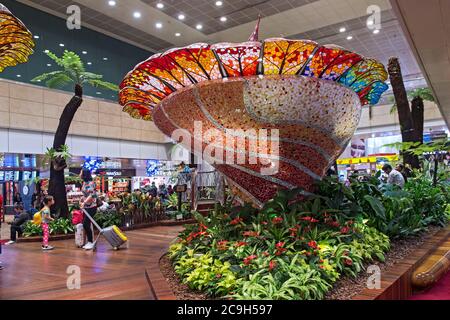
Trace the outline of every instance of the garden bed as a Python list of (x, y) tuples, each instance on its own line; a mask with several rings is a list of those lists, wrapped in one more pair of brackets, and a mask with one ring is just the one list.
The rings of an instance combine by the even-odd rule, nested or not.
[[(391, 250), (385, 254), (386, 262), (373, 261), (375, 262), (365, 265), (376, 265), (380, 267), (382, 274), (392, 268), (416, 250), (420, 248), (424, 243), (428, 239), (442, 229), (438, 227), (430, 227), (429, 232), (423, 233), (416, 237), (412, 237), (405, 239), (395, 240), (391, 242)], [(165, 254), (160, 261), (160, 269), (168, 284), (177, 300), (211, 300), (206, 294), (192, 290), (186, 285), (182, 283), (180, 278), (176, 273), (169, 257)], [(359, 294), (365, 289), (368, 275), (364, 272), (359, 274), (357, 278), (344, 277), (336, 282), (332, 290), (327, 293), (325, 299), (328, 300), (350, 300), (355, 296)]]

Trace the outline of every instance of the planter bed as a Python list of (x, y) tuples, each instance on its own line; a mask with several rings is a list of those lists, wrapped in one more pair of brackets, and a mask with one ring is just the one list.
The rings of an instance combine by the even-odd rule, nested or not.
[[(405, 239), (391, 241), (391, 250), (386, 253), (386, 260), (384, 263), (376, 261), (372, 264), (380, 267), (382, 274), (382, 281), (386, 281), (391, 271), (398, 269), (397, 264), (409, 261), (410, 256), (420, 249), (442, 229), (437, 227), (431, 227), (428, 233), (424, 233), (419, 236)], [(332, 290), (326, 296), (325, 300), (335, 300), (368, 299), (370, 296), (364, 295), (364, 291), (367, 291), (366, 286), (366, 282), (369, 275), (363, 272), (356, 278), (344, 277), (336, 282)], [(160, 260), (160, 270), (170, 288), (177, 300), (210, 300), (206, 294), (192, 290), (186, 285), (180, 282), (180, 278), (175, 272), (169, 257), (165, 253)], [(389, 285), (385, 282), (386, 289), (377, 292), (373, 299), (384, 296)], [(418, 259), (416, 264), (425, 258), (427, 254)], [(430, 249), (426, 252), (428, 253), (434, 249)], [(383, 274), (387, 276), (383, 280)], [(413, 263), (410, 267), (414, 267)]]
[[(177, 226), (195, 223), (195, 220), (183, 220), (181, 221), (163, 221), (144, 224), (135, 225), (130, 227), (121, 227), (120, 229), (124, 231), (129, 231), (134, 230), (154, 227), (159, 226)], [(32, 237), (22, 237), (17, 239), (17, 243), (42, 242), (42, 236), (34, 236)], [(75, 234), (67, 234), (65, 235), (51, 235), (48, 241), (57, 241), (73, 239), (75, 238)]]

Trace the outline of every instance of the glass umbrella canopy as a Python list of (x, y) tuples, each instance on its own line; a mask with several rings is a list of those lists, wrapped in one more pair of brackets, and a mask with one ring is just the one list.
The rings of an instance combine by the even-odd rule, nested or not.
[(16, 65), (20, 63), (24, 63), (28, 61), (28, 57), (33, 53), (33, 49), (35, 45), (31, 33), (22, 22), (11, 13), (4, 5), (0, 3), (0, 73), (7, 67)]
[(168, 96), (180, 89), (206, 81), (219, 79), (263, 75), (294, 75), (334, 81), (352, 89), (360, 97), (362, 105), (378, 103), (381, 96), (389, 87), (384, 83), (388, 78), (387, 73), (383, 65), (374, 59), (369, 59), (334, 45), (319, 46), (316, 42), (305, 40), (292, 40), (278, 38), (267, 40), (263, 42), (254, 41), (237, 44), (223, 43), (211, 46), (203, 43), (194, 44), (184, 48), (173, 49), (161, 54), (157, 54), (136, 66), (125, 78), (121, 84), (120, 103), (132, 117), (152, 120), (152, 111), (158, 103)]
[[(388, 88), (385, 82), (388, 76), (384, 66), (376, 60), (367, 58), (335, 45), (320, 46), (315, 41), (272, 38), (259, 43), (256, 32), (246, 43), (221, 43), (214, 45), (199, 43), (157, 54), (136, 66), (125, 78), (121, 84), (119, 98), (125, 112), (136, 118), (153, 121), (162, 132), (192, 152), (211, 164), (226, 177), (231, 190), (242, 200), (261, 207), (281, 189), (294, 189), (300, 187), (305, 195), (314, 192), (315, 181), (321, 179), (330, 165), (338, 158), (356, 131), (361, 115), (362, 104), (377, 104), (381, 96)], [(260, 133), (270, 132), (276, 134), (261, 138)], [(208, 134), (198, 133), (198, 126)], [(209, 133), (214, 133), (214, 138), (209, 137)], [(188, 133), (179, 138), (181, 132)]]

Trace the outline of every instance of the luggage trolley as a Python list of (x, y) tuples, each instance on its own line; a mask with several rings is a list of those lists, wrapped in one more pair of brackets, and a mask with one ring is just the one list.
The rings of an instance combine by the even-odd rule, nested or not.
[(101, 228), (95, 220), (90, 215), (84, 208), (83, 212), (89, 219), (93, 224), (99, 231), (99, 233), (96, 238), (94, 242), (94, 252), (97, 248), (97, 243), (100, 236), (103, 235), (108, 242), (114, 250), (119, 250), (120, 246), (127, 242), (128, 240), (124, 233), (115, 225), (111, 227), (105, 228)]

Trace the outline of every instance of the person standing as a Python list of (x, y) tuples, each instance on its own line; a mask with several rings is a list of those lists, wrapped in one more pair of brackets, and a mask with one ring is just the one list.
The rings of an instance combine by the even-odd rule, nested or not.
[[(97, 194), (96, 185), (92, 177), (91, 171), (83, 168), (80, 175), (83, 182), (82, 188), (83, 198), (80, 207), (88, 212), (88, 213), (93, 219), (97, 212)], [(94, 250), (92, 223), (88, 216), (84, 214), (83, 222), (83, 226), (86, 234), (87, 240), (87, 244), (82, 249), (89, 250)]]
[(42, 219), (41, 225), (43, 233), (43, 241), (42, 250), (45, 251), (53, 250), (54, 248), (51, 246), (49, 246), (49, 223), (54, 220), (51, 216), (51, 212), (50, 210), (52, 206), (53, 206), (55, 202), (53, 196), (46, 196), (44, 199), (44, 207), (41, 211)]
[(395, 185), (401, 188), (403, 188), (405, 184), (405, 180), (402, 174), (398, 171), (392, 168), (392, 166), (388, 164), (385, 164), (382, 169), (388, 176), (387, 180), (387, 184), (391, 185)]

